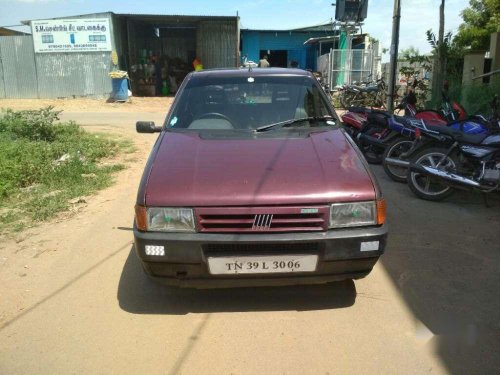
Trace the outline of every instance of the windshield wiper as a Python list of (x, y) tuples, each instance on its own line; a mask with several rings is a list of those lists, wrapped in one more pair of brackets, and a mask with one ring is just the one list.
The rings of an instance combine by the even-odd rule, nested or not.
[(308, 117), (296, 119), (292, 119), (267, 125), (263, 126), (260, 127), (255, 129), (254, 132), (261, 132), (269, 130), (276, 127), (281, 127), (281, 128), (290, 126), (294, 124), (303, 122), (308, 121), (320, 121), (335, 120), (337, 119), (332, 116), (317, 116), (313, 117)]

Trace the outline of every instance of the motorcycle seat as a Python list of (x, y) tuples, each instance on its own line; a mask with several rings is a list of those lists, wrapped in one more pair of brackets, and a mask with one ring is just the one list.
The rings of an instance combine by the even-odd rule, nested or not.
[(480, 144), (487, 136), (487, 134), (470, 134), (464, 133), (456, 129), (444, 126), (427, 126), (428, 129), (435, 132), (453, 137), (456, 140), (464, 143), (475, 144)]
[(370, 123), (375, 124), (382, 127), (387, 127), (388, 116), (384, 113), (378, 112), (369, 112), (367, 118), (367, 122)]
[(348, 90), (354, 91), (357, 92), (363, 92), (365, 89), (365, 87), (354, 85), (350, 85), (352, 86), (348, 86)]
[(349, 86), (349, 88), (355, 91), (364, 92), (369, 92), (378, 91), (378, 87), (376, 86), (362, 86), (353, 85)]

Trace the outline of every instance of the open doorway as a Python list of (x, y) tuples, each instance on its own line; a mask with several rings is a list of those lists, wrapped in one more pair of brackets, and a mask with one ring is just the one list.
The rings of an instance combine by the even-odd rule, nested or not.
[(261, 59), (266, 55), (268, 56), (268, 60), (272, 68), (273, 67), (281, 67), (286, 68), (288, 65), (288, 51), (286, 50), (271, 50), (269, 51), (265, 50), (261, 50), (260, 53), (260, 59)]

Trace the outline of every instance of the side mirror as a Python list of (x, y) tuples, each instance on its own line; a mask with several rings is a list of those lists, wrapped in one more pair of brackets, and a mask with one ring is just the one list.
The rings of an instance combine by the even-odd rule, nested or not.
[(161, 132), (162, 127), (157, 127), (153, 121), (137, 121), (136, 124), (136, 131), (139, 133), (150, 133)]

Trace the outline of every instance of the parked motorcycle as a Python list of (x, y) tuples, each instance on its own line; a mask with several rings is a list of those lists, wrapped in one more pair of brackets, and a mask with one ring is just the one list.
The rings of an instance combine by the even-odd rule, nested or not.
[[(358, 136), (361, 148), (370, 150), (370, 154), (366, 159), (371, 163), (384, 163), (384, 169), (390, 178), (398, 182), (405, 182), (407, 171), (399, 164), (394, 161), (411, 148), (415, 127), (421, 127), (426, 125), (441, 126), (464, 127), (464, 131), (468, 133), (477, 133), (486, 131), (484, 123), (484, 119), (477, 116), (469, 119), (470, 121), (463, 123), (467, 120), (454, 121), (450, 121), (439, 112), (434, 110), (416, 110), (416, 97), (413, 91), (408, 91), (398, 107), (398, 109), (404, 108), (405, 117), (397, 116), (393, 116), (387, 113), (387, 127), (389, 130), (382, 133), (377, 133), (375, 137), (367, 132)], [(449, 98), (443, 94), (443, 109), (445, 106), (462, 107), (457, 103), (451, 104)], [(464, 109), (459, 116), (462, 118), (466, 115)]]
[(386, 89), (387, 87), (385, 82), (382, 78), (365, 86), (355, 85), (347, 85), (343, 86), (340, 96), (340, 102), (343, 108), (348, 108), (352, 106), (360, 106), (383, 107), (385, 106), (386, 96)]
[[(404, 151), (411, 143), (411, 133), (416, 126), (420, 126), (427, 117), (426, 123), (442, 126), (447, 123), (441, 120), (437, 120), (428, 115), (425, 111), (418, 112), (414, 118), (393, 115), (385, 111), (370, 110), (367, 115), (366, 121), (356, 137), (358, 145), (363, 152), (367, 161), (372, 164), (379, 164), (383, 162), (385, 152), (389, 146), (392, 146), (390, 156), (399, 150), (401, 146), (405, 146)], [(409, 139), (410, 143), (406, 145)]]
[(493, 115), (489, 123), (489, 134), (468, 134), (455, 128), (430, 126), (417, 132), (418, 140), (408, 153), (410, 160), (407, 178), (410, 189), (420, 198), (433, 201), (439, 201), (446, 198), (454, 192), (455, 188), (465, 188), (474, 189), (487, 193), (500, 190), (500, 118), (498, 112), (498, 99), (496, 96), (492, 104)]
[[(386, 119), (393, 115), (387, 111), (372, 108), (351, 106), (341, 117), (345, 128), (355, 140), (363, 127), (367, 122), (376, 127), (388, 128), (387, 127)], [(429, 110), (427, 111), (417, 111), (415, 107), (416, 97), (410, 92), (402, 98), (401, 102), (395, 107), (396, 113), (398, 113), (404, 110), (405, 116), (427, 119), (431, 121), (434, 119), (437, 123), (445, 123), (436, 111)]]
[[(416, 110), (416, 97), (413, 91), (409, 90), (396, 108), (396, 112), (404, 109), (405, 117), (398, 116), (394, 117), (390, 112), (362, 107), (352, 107), (341, 116), (346, 129), (357, 142), (367, 161), (372, 164), (380, 164), (387, 158), (392, 159), (397, 158), (411, 147), (413, 138), (414, 128), (423, 125), (422, 120), (428, 125), (446, 125), (450, 122), (440, 112), (433, 110)], [(389, 176), (396, 181), (401, 182), (406, 181), (406, 170), (397, 165), (386, 164), (384, 168)], [(443, 95), (443, 106), (459, 106), (457, 102), (450, 105), (449, 97)], [(466, 132), (473, 132), (467, 127)], [(412, 123), (412, 119), (420, 120)], [(463, 110), (461, 117), (465, 114)]]
[[(420, 120), (396, 117), (389, 119), (389, 128), (400, 135), (387, 142), (382, 158), (382, 163), (384, 170), (389, 177), (397, 182), (406, 182), (408, 161), (404, 160), (407, 152), (412, 148), (416, 133), (423, 129), (427, 129), (431, 126), (437, 126), (442, 127), (443, 125), (433, 122), (420, 119)], [(487, 134), (489, 131), (489, 125), (487, 120), (479, 116), (475, 116), (470, 119), (453, 121), (444, 125), (446, 127), (472, 135), (475, 134)]]

